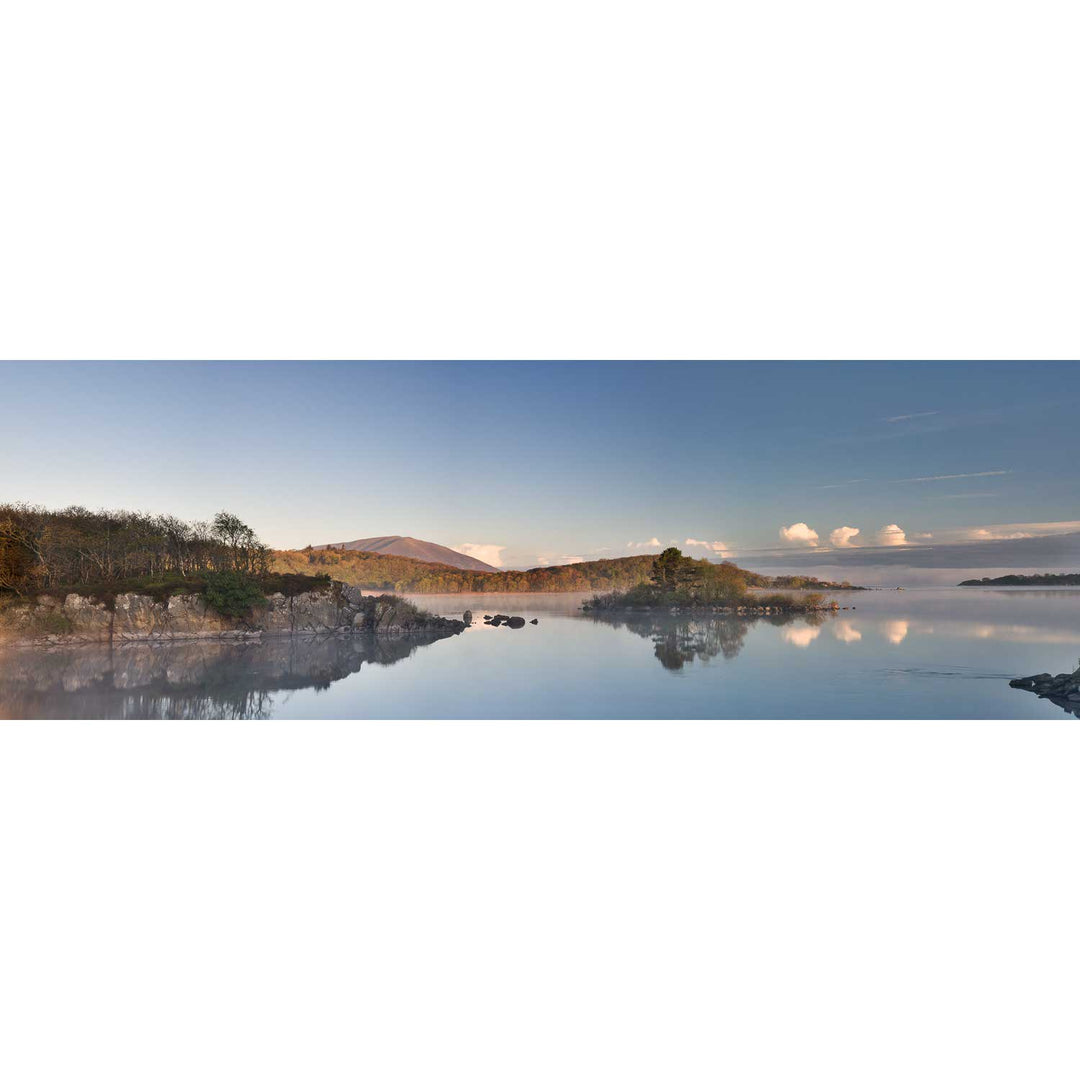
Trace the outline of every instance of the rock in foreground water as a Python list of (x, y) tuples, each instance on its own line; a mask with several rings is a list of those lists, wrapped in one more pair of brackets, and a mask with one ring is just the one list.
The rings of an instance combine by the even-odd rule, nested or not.
[(1039, 697), (1048, 699), (1055, 704), (1080, 716), (1080, 667), (1075, 672), (1052, 675), (1046, 672), (1031, 676), (1011, 679), (1009, 686), (1033, 692)]
[[(526, 620), (520, 616), (511, 616), (499, 613), (493, 616), (487, 615), (484, 616), (485, 625), (496, 627), (499, 626), (505, 626), (512, 629), (519, 629), (525, 626)], [(530, 621), (535, 625), (539, 621), (534, 619)]]

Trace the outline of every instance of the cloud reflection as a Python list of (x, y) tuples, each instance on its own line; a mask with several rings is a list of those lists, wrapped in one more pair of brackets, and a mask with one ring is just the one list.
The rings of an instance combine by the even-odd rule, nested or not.
[(785, 626), (782, 630), (782, 639), (799, 648), (807, 648), (819, 635), (822, 629), (818, 626), (802, 625), (796, 626)]
[(852, 643), (862, 640), (862, 633), (856, 629), (852, 623), (847, 619), (835, 621), (831, 627), (834, 637), (839, 641), (845, 643)]

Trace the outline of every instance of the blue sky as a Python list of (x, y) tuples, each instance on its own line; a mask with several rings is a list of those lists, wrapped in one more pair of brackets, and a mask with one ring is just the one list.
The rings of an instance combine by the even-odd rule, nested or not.
[(689, 552), (765, 566), (898, 566), (953, 567), (956, 544), (995, 543), (995, 566), (1041, 565), (1047, 556), (1022, 544), (1080, 529), (1080, 363), (970, 362), (531, 363), (519, 362), (0, 363), (4, 437), (0, 444), (0, 500), (138, 508), (203, 520), (224, 506), (241, 515), (268, 542), (279, 548), (397, 533), (440, 542), (509, 567), (644, 552), (673, 541)]

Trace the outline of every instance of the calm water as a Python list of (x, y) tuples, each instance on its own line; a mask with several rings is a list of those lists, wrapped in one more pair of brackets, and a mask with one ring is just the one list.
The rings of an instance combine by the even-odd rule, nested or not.
[[(1080, 657), (1080, 589), (966, 589), (950, 588), (834, 594), (855, 609), (828, 616), (788, 620), (633, 616), (594, 618), (578, 610), (585, 594), (417, 596), (420, 605), (445, 615), (474, 611), (475, 625), (458, 636), (442, 639), (292, 638), (254, 644), (206, 643), (0, 650), (0, 717), (369, 718), (988, 718), (1072, 719), (1062, 708), (1006, 685), (1011, 676), (1074, 670)], [(518, 630), (483, 626), (482, 614), (499, 612), (540, 619)]]

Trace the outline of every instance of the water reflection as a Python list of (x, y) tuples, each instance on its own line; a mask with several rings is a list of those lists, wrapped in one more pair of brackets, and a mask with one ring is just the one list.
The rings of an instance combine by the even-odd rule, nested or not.
[(785, 627), (782, 631), (783, 640), (799, 648), (806, 648), (817, 638), (821, 631), (820, 626), (807, 625)]
[(392, 665), (446, 635), (415, 635), (396, 637), (322, 635), (307, 637), (283, 637), (248, 643), (219, 641), (166, 644), (130, 643), (114, 647), (89, 645), (49, 650), (30, 648), (0, 650), (0, 719), (30, 717), (168, 719), (264, 719), (272, 715), (275, 698), (282, 691), (311, 688), (317, 692), (360, 670), (364, 664)]
[(1063, 596), (988, 595), (976, 589), (860, 593), (856, 608), (823, 616), (742, 618), (638, 613), (581, 613), (582, 594), (467, 595), (420, 598), (422, 606), (444, 615), (511, 613), (526, 617), (527, 628), (509, 634), (478, 626), (433, 649), (422, 639), (282, 638), (256, 645), (223, 642), (66, 649), (0, 649), (0, 716), (136, 717), (415, 718), (847, 717), (856, 718), (1072, 718), (1078, 704), (1041, 699), (1008, 686), (1009, 678), (1038, 671), (1070, 671), (1080, 653), (1080, 589)]
[(1072, 701), (1062, 697), (1056, 696), (1049, 696), (1041, 700), (1044, 700), (1056, 706), (1071, 715), (1080, 718), (1080, 702)]
[(862, 634), (849, 619), (837, 619), (831, 627), (833, 635), (837, 640), (846, 644), (854, 643), (862, 640)]
[(693, 660), (707, 661), (721, 655), (728, 660), (734, 659), (743, 649), (749, 629), (760, 621), (782, 628), (782, 634), (785, 640), (800, 647), (806, 647), (817, 637), (827, 616), (815, 613), (803, 616), (764, 616), (757, 618), (713, 616), (692, 616), (651, 613), (623, 613), (595, 612), (591, 614), (592, 621), (618, 628), (624, 628), (637, 635), (651, 639), (654, 645), (654, 655), (665, 669), (677, 671)]

